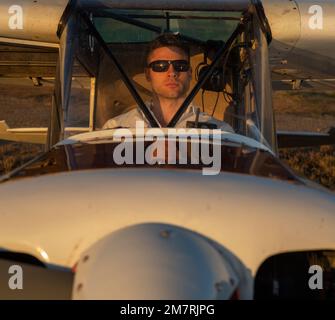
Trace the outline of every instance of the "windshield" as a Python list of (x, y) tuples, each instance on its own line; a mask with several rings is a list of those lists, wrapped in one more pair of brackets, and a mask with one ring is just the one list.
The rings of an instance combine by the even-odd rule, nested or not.
[[(242, 12), (224, 12), (145, 10), (96, 9), (82, 15), (80, 19), (78, 48), (75, 52), (75, 63), (82, 66), (88, 72), (87, 81), (88, 85), (71, 91), (70, 105), (66, 108), (66, 127), (73, 127), (69, 120), (78, 118), (75, 102), (79, 100), (71, 96), (75, 92), (89, 101), (87, 113), (81, 111), (81, 116), (86, 115), (89, 119), (79, 123), (89, 123), (89, 130), (103, 130), (123, 127), (134, 128), (137, 121), (143, 121), (145, 127), (174, 127), (219, 129), (251, 137), (264, 143), (262, 132), (262, 121), (272, 122), (272, 119), (261, 118), (261, 112), (258, 108), (255, 90), (258, 84), (253, 83), (250, 57), (248, 53), (250, 40), (253, 35), (249, 30), (250, 24)], [(152, 51), (153, 41), (163, 36), (175, 36), (181, 44), (182, 49), (175, 44), (167, 48), (157, 47)]]
[[(226, 12), (191, 12), (152, 10), (109, 10), (101, 11), (93, 20), (94, 25), (121, 67), (125, 72), (146, 106), (150, 109), (155, 109), (152, 105), (156, 91), (161, 88), (153, 88), (155, 84), (150, 80), (145, 72), (148, 56), (148, 47), (153, 40), (163, 33), (169, 33), (178, 34), (182, 40), (190, 49), (191, 78), (186, 94), (190, 94), (198, 81), (201, 68), (206, 64), (210, 64), (213, 54), (209, 52), (208, 40), (216, 47), (224, 46), (238, 25), (241, 14)], [(116, 64), (104, 55), (98, 81), (99, 85), (98, 91), (95, 124), (95, 129), (118, 127), (133, 127), (136, 122), (130, 121), (129, 116), (134, 116), (137, 120), (141, 120), (143, 111), (137, 112), (139, 104), (135, 96), (129, 93), (129, 88), (122, 78)], [(189, 103), (189, 107), (197, 107), (190, 112), (195, 114), (198, 109), (207, 116), (219, 120), (224, 120), (224, 111), (229, 103), (229, 97), (222, 86), (222, 92), (215, 92), (201, 88)], [(165, 121), (153, 110), (153, 115), (159, 126), (168, 127), (169, 121)], [(106, 125), (109, 120), (121, 115), (125, 115), (122, 121), (113, 122)], [(180, 126), (186, 127), (192, 125), (185, 120)], [(163, 75), (152, 72), (153, 77)], [(183, 100), (179, 100), (179, 108)], [(191, 115), (190, 120), (196, 120)], [(191, 111), (186, 108), (186, 113)], [(164, 112), (164, 106), (160, 106)]]
[(184, 35), (204, 42), (209, 39), (226, 41), (235, 29), (241, 17), (241, 13), (231, 12), (186, 12), (182, 11), (146, 10), (113, 10), (109, 9), (102, 12), (98, 16), (94, 18), (94, 23), (105, 41), (108, 43), (123, 43), (148, 42), (154, 39), (159, 33), (166, 32), (178, 32)]

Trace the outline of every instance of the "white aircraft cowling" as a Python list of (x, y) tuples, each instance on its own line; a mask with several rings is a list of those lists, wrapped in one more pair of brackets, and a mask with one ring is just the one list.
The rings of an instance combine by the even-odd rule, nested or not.
[(71, 267), (77, 263), (82, 253), (99, 240), (117, 230), (133, 225), (145, 223), (162, 223), (183, 227), (209, 238), (222, 246), (241, 261), (254, 275), (262, 262), (271, 255), (289, 251), (327, 249), (335, 249), (335, 203), (333, 194), (300, 185), (288, 183), (283, 181), (240, 174), (222, 173), (216, 176), (202, 176), (200, 171), (148, 169), (123, 169), (119, 168), (59, 173), (4, 183), (0, 187), (0, 247), (10, 250), (29, 253), (48, 263)]
[(186, 229), (166, 224), (148, 223), (128, 227), (114, 232), (100, 240), (83, 253), (76, 269), (73, 293), (73, 299), (94, 299), (131, 300), (135, 299), (146, 300), (216, 300), (227, 300), (242, 293), (244, 299), (251, 299), (252, 280), (247, 271), (224, 250), (219, 250), (206, 239), (200, 235)]

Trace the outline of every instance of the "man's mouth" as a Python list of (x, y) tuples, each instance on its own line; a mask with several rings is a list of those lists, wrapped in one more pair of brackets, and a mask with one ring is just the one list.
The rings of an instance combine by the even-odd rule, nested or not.
[(178, 83), (167, 83), (166, 86), (170, 88), (174, 88), (178, 87)]

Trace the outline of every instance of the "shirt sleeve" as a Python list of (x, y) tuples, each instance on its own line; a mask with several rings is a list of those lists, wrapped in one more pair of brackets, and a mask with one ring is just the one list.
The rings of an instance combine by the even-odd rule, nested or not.
[(122, 127), (126, 128), (130, 128), (135, 127), (136, 120), (137, 121), (142, 120), (138, 113), (136, 109), (133, 109), (128, 112), (120, 115), (108, 120), (104, 125), (102, 129), (113, 129)]

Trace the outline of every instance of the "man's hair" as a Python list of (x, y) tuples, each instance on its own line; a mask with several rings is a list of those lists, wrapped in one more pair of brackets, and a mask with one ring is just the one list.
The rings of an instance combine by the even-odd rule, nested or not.
[(179, 34), (167, 33), (165, 33), (160, 35), (152, 41), (149, 45), (146, 57), (146, 62), (153, 51), (159, 48), (166, 47), (176, 47), (183, 51), (187, 56), (189, 61), (190, 57), (190, 49), (188, 45), (184, 42), (182, 40)]

